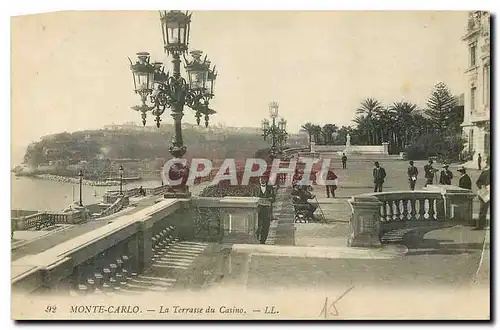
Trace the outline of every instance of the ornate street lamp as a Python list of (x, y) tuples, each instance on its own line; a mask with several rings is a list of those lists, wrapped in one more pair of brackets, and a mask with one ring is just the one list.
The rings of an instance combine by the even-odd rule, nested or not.
[(120, 165), (119, 168), (120, 184), (120, 188), (119, 192), (121, 196), (123, 193), (123, 188), (122, 190), (123, 184), (123, 176), (124, 170), (122, 165)]
[(277, 144), (281, 145), (286, 137), (286, 121), (283, 117), (277, 124), (276, 119), (278, 116), (279, 108), (279, 104), (276, 102), (269, 102), (269, 113), (272, 120), (271, 125), (267, 119), (262, 121), (262, 128), (264, 141), (270, 135), (272, 143), (270, 153), (271, 158), (274, 158), (278, 155), (279, 151)]
[(83, 207), (82, 195), (82, 191), (83, 175), (84, 175), (82, 170), (79, 170), (78, 174), (79, 178), (79, 206), (82, 207)]
[[(192, 58), (189, 60), (185, 57), (188, 50), (190, 32), (191, 14), (175, 11), (160, 11), (160, 19), (165, 53), (172, 56), (173, 71), (165, 73), (165, 68), (161, 62), (151, 62), (149, 53), (143, 52), (137, 54), (137, 61), (134, 63), (129, 59), (134, 80), (134, 90), (141, 98), (141, 105), (132, 107), (135, 110), (141, 112), (142, 122), (146, 124), (147, 112), (151, 112), (155, 118), (156, 126), (160, 127), (161, 118), (167, 107), (171, 110), (170, 114), (174, 121), (174, 131), (172, 144), (169, 148), (171, 155), (176, 158), (180, 158), (185, 155), (187, 148), (183, 142), (181, 124), (185, 104), (195, 111), (195, 117), (198, 125), (204, 115), (205, 126), (208, 127), (209, 117), (217, 112), (209, 108), (209, 102), (214, 96), (214, 86), (217, 75), (215, 68), (207, 58), (202, 51), (196, 50), (190, 52)], [(187, 186), (182, 184), (174, 188), (169, 188), (169, 197), (182, 197), (190, 195)], [(175, 169), (182, 178), (187, 175), (187, 166), (181, 166)], [(184, 67), (188, 77), (187, 81), (181, 75), (181, 54), (184, 58)]]

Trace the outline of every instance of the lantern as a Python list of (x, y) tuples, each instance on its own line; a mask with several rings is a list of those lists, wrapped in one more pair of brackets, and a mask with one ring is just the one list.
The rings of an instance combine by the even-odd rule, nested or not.
[(148, 94), (152, 92), (154, 83), (154, 66), (149, 63), (150, 59), (150, 54), (146, 52), (137, 53), (138, 60), (135, 64), (131, 64), (131, 70), (133, 75), (134, 83), (134, 89), (136, 93), (143, 94)]
[(176, 10), (174, 11), (160, 11), (160, 18), (165, 52), (172, 54), (177, 53), (177, 54), (186, 52), (188, 48), (189, 38), (189, 30), (191, 18), (191, 14), (185, 13)]
[(287, 130), (286, 129), (286, 123), (287, 123), (285, 119), (283, 118), (281, 118), (281, 119), (278, 125), (279, 125), (279, 128), (283, 131)]
[(202, 51), (197, 50), (190, 52), (194, 60), (186, 65), (186, 70), (188, 73), (189, 85), (192, 90), (196, 90), (203, 91), (205, 88), (208, 76), (209, 71), (209, 67), (207, 66), (206, 61), (201, 60)]
[(269, 105), (269, 111), (270, 115), (272, 118), (276, 118), (278, 116), (278, 112), (279, 106), (278, 102), (270, 102)]
[(263, 119), (261, 123), (262, 129), (265, 133), (268, 129), (269, 131), (269, 121), (267, 119), (264, 119), (264, 121)]

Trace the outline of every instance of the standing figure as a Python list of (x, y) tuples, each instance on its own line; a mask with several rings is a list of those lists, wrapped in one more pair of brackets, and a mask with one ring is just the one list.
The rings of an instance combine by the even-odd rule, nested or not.
[(272, 205), (275, 200), (275, 194), (274, 190), (268, 183), (268, 178), (264, 176), (260, 178), (260, 183), (257, 189), (253, 195), (262, 199), (259, 204), (258, 211), (258, 228), (256, 234), (261, 244), (265, 244), (268, 236), (272, 214)]
[(477, 158), (478, 162), (478, 170), (481, 170), (482, 168), (482, 158), (480, 152), (478, 155), (478, 160)]
[(334, 172), (330, 169), (329, 169), (326, 176), (326, 180), (335, 181), (335, 183), (329, 185), (326, 181), (325, 183), (327, 198), (330, 198), (330, 193), (333, 199), (334, 197), (335, 199), (335, 191), (337, 188), (337, 178), (338, 178)]
[(424, 166), (424, 169), (426, 182), (424, 186), (425, 187), (429, 184), (433, 184), (433, 183), (435, 172), (437, 172), (437, 169), (434, 169), (433, 166), (433, 161), (431, 158), (428, 162), (428, 164)]
[(379, 162), (374, 162), (375, 167), (373, 170), (374, 188), (374, 192), (382, 192), (382, 187), (385, 180), (386, 174), (385, 169), (381, 167), (380, 166)]
[(443, 167), (443, 169), (440, 174), (439, 184), (444, 185), (451, 185), (453, 176), (452, 172), (449, 169), (449, 165), (447, 164), (446, 163)]
[(462, 188), (470, 190), (472, 189), (472, 183), (470, 178), (466, 171), (465, 167), (462, 166), (462, 167), (457, 170), (462, 174), (460, 176), (458, 185), (461, 189)]
[(414, 166), (414, 162), (410, 160), (409, 165), (407, 172), (409, 180), (410, 188), (410, 190), (414, 191), (417, 180), (418, 175), (418, 171), (417, 167)]
[(481, 194), (478, 192), (480, 195), (479, 199), (480, 203), (479, 218), (475, 229), (478, 230), (484, 229), (486, 225), (486, 216), (488, 212), (490, 205), (489, 193), (490, 185), (490, 161), (489, 156), (486, 161), (486, 166), (480, 175), (476, 182), (478, 189), (487, 191), (487, 194)]
[(342, 163), (342, 168), (344, 169), (348, 168), (346, 166), (347, 161), (347, 157), (344, 152), (341, 159)]

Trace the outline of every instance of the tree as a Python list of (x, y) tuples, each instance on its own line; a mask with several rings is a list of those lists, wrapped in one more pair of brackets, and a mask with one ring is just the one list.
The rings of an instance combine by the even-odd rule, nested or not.
[(317, 144), (321, 144), (321, 142), (322, 128), (318, 125), (313, 125), (312, 130), (312, 134), (314, 138), (315, 143)]
[(458, 122), (458, 128), (463, 120), (463, 118), (456, 116), (457, 98), (453, 96), (449, 89), (443, 82), (439, 82), (434, 87), (426, 104), (427, 106), (425, 113), (429, 118), (440, 136), (445, 136), (453, 132), (456, 128)]
[(366, 120), (366, 127), (365, 129), (367, 134), (368, 140), (368, 144), (375, 144), (377, 139), (378, 133), (374, 125), (374, 121), (379, 112), (384, 108), (381, 103), (373, 98), (370, 97), (362, 101), (360, 107), (356, 111), (356, 113), (364, 117), (364, 120)]
[(390, 111), (391, 111), (394, 118), (392, 130), (395, 135), (394, 141), (398, 149), (402, 149), (406, 147), (409, 143), (411, 139), (414, 135), (415, 124), (414, 120), (414, 116), (417, 110), (417, 105), (406, 101), (401, 102), (396, 102), (390, 107)]
[(327, 145), (332, 144), (333, 140), (333, 139), (332, 135), (338, 131), (338, 127), (334, 124), (325, 124), (322, 129), (322, 132), (325, 144)]
[(308, 136), (309, 145), (311, 143), (312, 139), (313, 129), (314, 125), (311, 123), (309, 122), (301, 126), (301, 129), (306, 132), (307, 132)]

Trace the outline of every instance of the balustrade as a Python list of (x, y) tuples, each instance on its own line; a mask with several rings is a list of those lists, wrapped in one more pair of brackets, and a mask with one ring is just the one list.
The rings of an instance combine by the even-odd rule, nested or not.
[[(137, 280), (137, 276), (152, 265), (152, 263), (160, 258), (176, 243), (187, 238), (202, 241), (221, 241), (227, 237), (232, 238), (239, 237), (248, 241), (255, 240), (255, 232), (257, 225), (257, 216), (258, 198), (208, 198), (199, 197), (191, 199), (177, 199), (165, 200), (135, 213), (119, 217), (110, 224), (60, 244), (35, 256), (20, 258), (13, 262), (12, 282), (14, 290), (23, 290), (27, 292), (37, 292), (42, 288), (46, 290), (54, 290), (58, 288), (71, 289), (71, 294), (113, 294), (117, 292), (133, 293), (144, 289)], [(54, 215), (55, 221), (62, 221), (59, 216)], [(34, 218), (42, 216), (38, 214)]]
[(438, 227), (447, 225), (451, 222), (470, 221), (472, 217), (472, 200), (475, 195), (471, 191), (452, 186), (429, 185), (422, 191), (399, 191), (363, 194), (354, 196), (349, 200), (352, 210), (350, 225), (351, 234), (347, 244), (351, 246), (380, 246), (380, 238), (385, 233), (397, 229), (424, 226)]

